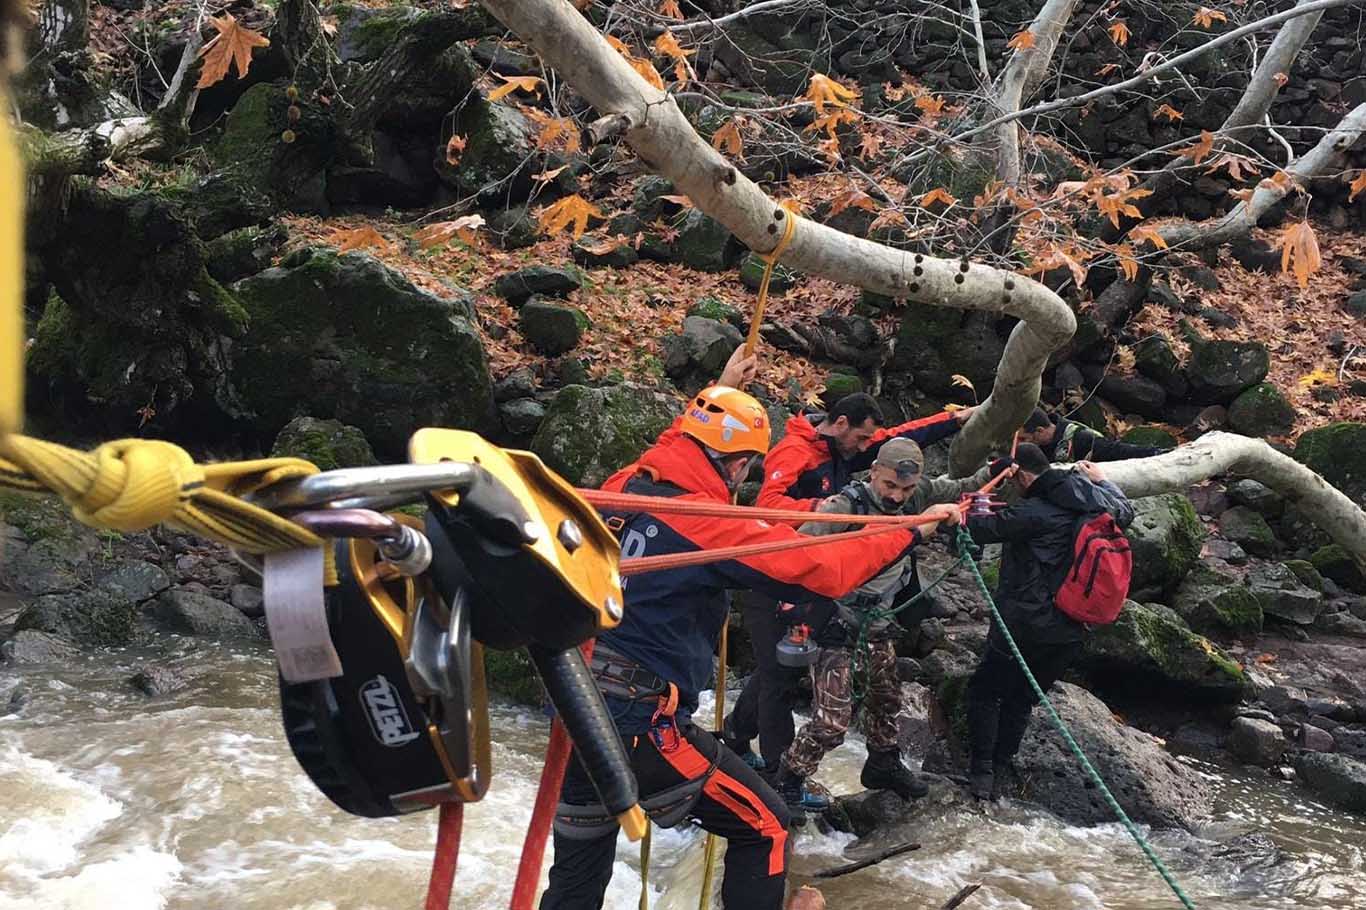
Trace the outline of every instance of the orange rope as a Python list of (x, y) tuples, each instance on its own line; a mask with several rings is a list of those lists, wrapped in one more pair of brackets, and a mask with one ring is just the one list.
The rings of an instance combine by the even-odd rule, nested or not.
[(577, 493), (587, 502), (601, 509), (617, 511), (628, 511), (765, 521), (772, 523), (803, 523), (808, 522), (906, 526), (915, 516), (883, 515), (859, 515), (759, 508), (722, 503), (614, 492), (592, 489), (578, 489)]

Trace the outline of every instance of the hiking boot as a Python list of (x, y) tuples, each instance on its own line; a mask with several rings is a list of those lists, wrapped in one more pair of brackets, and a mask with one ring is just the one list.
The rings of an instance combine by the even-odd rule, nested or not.
[(720, 737), (723, 744), (738, 756), (751, 768), (761, 773), (766, 770), (766, 764), (762, 757), (753, 751), (749, 740), (738, 738), (734, 730), (733, 715), (727, 715), (723, 721)]
[(798, 825), (804, 824), (806, 820), (806, 810), (805, 801), (807, 794), (803, 778), (790, 771), (784, 764), (776, 776), (774, 784), (775, 789), (786, 805), (790, 813), (792, 823)]
[(990, 791), (992, 800), (996, 800), (1013, 794), (1019, 791), (1022, 781), (1018, 769), (1012, 760), (996, 761), (994, 770), (992, 786)]
[(996, 798), (993, 772), (988, 771), (970, 773), (969, 784), (969, 792), (975, 799), (983, 801), (991, 801)]
[(828, 810), (831, 805), (831, 800), (826, 796), (807, 788), (804, 783), (802, 789), (802, 806), (805, 811), (815, 813), (822, 813)]
[(875, 790), (879, 789), (892, 790), (905, 801), (924, 797), (929, 791), (928, 786), (913, 772), (902, 763), (898, 750), (877, 751), (870, 750), (860, 776), (860, 782), (866, 788)]

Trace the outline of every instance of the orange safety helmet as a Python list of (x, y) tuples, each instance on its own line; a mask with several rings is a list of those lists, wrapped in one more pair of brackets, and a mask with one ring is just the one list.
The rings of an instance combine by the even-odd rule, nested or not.
[(688, 405), (681, 422), (680, 431), (715, 452), (724, 454), (747, 453), (767, 454), (770, 442), (770, 428), (767, 413), (755, 398), (744, 392), (725, 386), (711, 386), (701, 391)]

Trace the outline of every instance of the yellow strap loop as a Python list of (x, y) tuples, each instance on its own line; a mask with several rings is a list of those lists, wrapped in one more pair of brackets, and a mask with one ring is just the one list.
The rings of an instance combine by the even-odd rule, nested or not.
[(766, 254), (758, 254), (766, 263), (760, 286), (756, 305), (745, 346), (745, 357), (751, 356), (757, 344), (761, 324), (766, 305), (771, 277), (778, 260), (789, 244), (794, 234), (799, 216), (794, 212), (785, 209), (788, 213), (783, 234), (772, 251)]
[[(13, 142), (8, 112), (0, 113), (0, 437), (20, 430), (22, 422), (23, 382), (23, 319), (21, 306), (23, 279), (23, 214), (25, 191), (18, 152)], [(8, 95), (0, 84), (0, 105), (8, 105)], [(0, 42), (6, 39), (7, 24), (0, 21)]]

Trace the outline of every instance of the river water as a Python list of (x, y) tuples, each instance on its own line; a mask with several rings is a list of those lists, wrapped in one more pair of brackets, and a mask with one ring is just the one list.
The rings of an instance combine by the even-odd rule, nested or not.
[[(177, 663), (191, 675), (191, 686), (171, 696), (148, 701), (124, 683), (143, 656), (129, 652), (55, 670), (24, 670), (0, 676), (0, 711), (17, 685), (28, 693), (28, 704), (18, 713), (0, 717), (0, 910), (205, 910), (384, 910), (421, 906), (434, 840), (435, 813), (385, 820), (355, 819), (335, 810), (297, 768), (279, 726), (272, 659), (264, 648), (229, 653), (189, 644)], [(983, 883), (963, 907), (1134, 910), (1178, 906), (1119, 825), (1077, 829), (1020, 806), (1004, 806), (983, 814), (957, 809), (929, 815), (915, 833), (922, 850), (820, 885), (834, 908), (938, 908), (964, 884)], [(1366, 821), (1320, 806), (1294, 788), (1262, 777), (1232, 778), (1207, 770), (1219, 789), (1220, 816), (1204, 834), (1221, 839), (1246, 830), (1266, 830), (1284, 851), (1283, 862), (1246, 874), (1210, 856), (1210, 840), (1185, 834), (1158, 834), (1154, 842), (1201, 908), (1366, 908)], [(494, 706), (496, 778), (487, 799), (468, 808), (453, 907), (502, 908), (507, 903), (544, 748), (546, 722), (531, 710)], [(657, 831), (651, 871), (652, 907), (669, 910), (697, 907), (701, 838), (696, 831)], [(809, 826), (795, 841), (794, 881), (849, 859), (842, 854), (852, 836), (818, 834)], [(640, 881), (636, 847), (622, 840), (607, 906), (613, 910), (636, 910)], [(853, 740), (828, 758), (819, 778), (837, 792), (853, 792), (864, 752)]]

